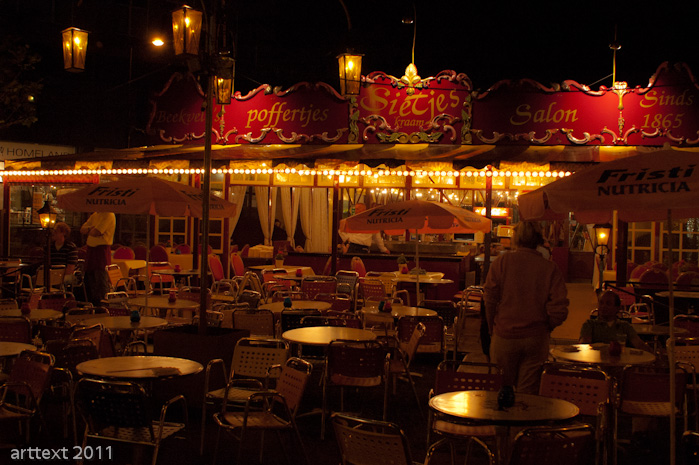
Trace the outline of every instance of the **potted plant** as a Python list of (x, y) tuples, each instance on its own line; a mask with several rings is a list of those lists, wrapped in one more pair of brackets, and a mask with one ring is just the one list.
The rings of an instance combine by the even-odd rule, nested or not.
[(284, 257), (283, 253), (280, 251), (278, 251), (275, 257), (275, 266), (276, 268), (280, 268), (283, 267)]
[(397, 258), (398, 268), (399, 272), (404, 273), (408, 273), (408, 266), (406, 257), (402, 254)]

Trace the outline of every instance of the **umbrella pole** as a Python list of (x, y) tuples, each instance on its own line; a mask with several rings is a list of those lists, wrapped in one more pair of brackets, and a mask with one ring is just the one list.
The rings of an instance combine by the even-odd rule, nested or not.
[[(416, 300), (415, 307), (418, 307), (420, 302), (420, 271), (421, 271), (419, 263), (419, 240), (418, 229), (416, 229), (415, 255), (416, 269), (417, 267), (416, 278)], [(416, 312), (417, 315), (417, 309)]]
[(669, 264), (667, 273), (668, 273), (669, 311), (669, 337), (667, 347), (668, 358), (670, 378), (669, 383), (670, 397), (670, 465), (676, 464), (676, 414), (675, 410), (676, 398), (676, 373), (674, 349), (675, 340), (674, 321), (674, 308), (673, 281), (671, 261), (673, 252), (672, 239), (672, 218), (671, 209), (668, 209), (667, 223), (668, 243), (668, 260)]

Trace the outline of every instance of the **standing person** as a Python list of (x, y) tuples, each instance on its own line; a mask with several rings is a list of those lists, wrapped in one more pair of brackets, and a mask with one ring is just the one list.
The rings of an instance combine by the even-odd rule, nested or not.
[(542, 366), (548, 357), (550, 332), (566, 320), (568, 313), (567, 291), (563, 276), (555, 263), (544, 258), (536, 249), (543, 241), (539, 225), (533, 222), (520, 222), (515, 228), (515, 250), (498, 256), (491, 266), (484, 285), (485, 293), (486, 318), (491, 336), (490, 357), (503, 371), (505, 385), (514, 385), (518, 392), (537, 394)]
[(86, 243), (88, 247), (85, 265), (85, 283), (89, 301), (98, 307), (109, 290), (108, 275), (105, 268), (111, 264), (111, 252), (110, 247), (113, 243), (116, 221), (114, 213), (106, 212), (94, 212), (81, 227), (80, 233), (87, 236)]
[(598, 300), (598, 315), (596, 319), (589, 319), (583, 323), (580, 333), (579, 343), (609, 343), (613, 340), (620, 342), (622, 346), (633, 346), (634, 348), (652, 352), (652, 348), (642, 340), (629, 322), (618, 319), (618, 313), (621, 308), (621, 300), (618, 294), (609, 289), (601, 294)]
[(57, 222), (52, 231), (52, 242), (50, 252), (52, 266), (59, 265), (65, 266), (63, 278), (64, 284), (71, 285), (74, 280), (74, 273), (78, 260), (78, 250), (76, 245), (67, 239), (70, 237), (71, 229), (69, 225), (63, 222)]
[[(340, 237), (342, 240), (342, 253), (348, 254), (363, 253), (370, 253), (371, 244), (375, 244), (382, 253), (390, 254), (390, 250), (385, 245), (380, 233), (357, 233), (339, 232)], [(366, 210), (366, 205), (359, 203), (355, 205), (355, 214), (359, 214)]]

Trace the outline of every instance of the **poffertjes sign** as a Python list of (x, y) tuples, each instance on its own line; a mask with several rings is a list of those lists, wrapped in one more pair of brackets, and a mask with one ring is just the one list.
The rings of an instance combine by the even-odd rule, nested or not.
[[(284, 90), (263, 85), (244, 95), (237, 93), (231, 105), (214, 107), (213, 142), (220, 144), (332, 144), (355, 143), (369, 144), (422, 143), (458, 145), (484, 144), (493, 145), (675, 145), (690, 146), (699, 144), (699, 87), (690, 70), (683, 64), (671, 66), (664, 62), (657, 70), (646, 87), (632, 87), (622, 82), (595, 90), (571, 80), (558, 85), (545, 86), (532, 80), (500, 81), (484, 91), (474, 91), (467, 75), (445, 70), (436, 76), (422, 79), (410, 66), (402, 79), (376, 71), (364, 77), (359, 96), (345, 98), (325, 83), (300, 83)], [(177, 143), (202, 141), (204, 136), (204, 95), (193, 75), (175, 74), (152, 102), (152, 111), (147, 130), (154, 138), (153, 143)]]

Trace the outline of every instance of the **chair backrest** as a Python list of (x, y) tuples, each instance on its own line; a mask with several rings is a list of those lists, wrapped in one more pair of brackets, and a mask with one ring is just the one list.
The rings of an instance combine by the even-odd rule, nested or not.
[(671, 346), (675, 357), (676, 362), (682, 362), (691, 364), (695, 370), (699, 369), (699, 338), (694, 337), (690, 338), (677, 338), (674, 345), (669, 344), (669, 339), (667, 346), (669, 350)]
[(382, 465), (388, 464), (401, 465), (413, 465), (408, 439), (399, 426), (393, 423), (360, 418), (338, 413), (333, 413), (331, 419), (340, 451), (343, 464)]
[(192, 253), (191, 248), (188, 244), (177, 244), (174, 249), (175, 253), (186, 254), (190, 254)]
[(328, 346), (327, 352), (326, 379), (332, 385), (355, 385), (358, 379), (363, 379), (362, 386), (378, 386), (384, 381), (387, 371), (387, 354), (384, 346), (379, 341), (358, 341), (334, 340)]
[(290, 357), (283, 365), (281, 373), (276, 382), (275, 391), (283, 396), (287, 406), (294, 417), (301, 403), (305, 390), (307, 384), (312, 372), (312, 364), (307, 361), (294, 357)]
[(29, 344), (32, 342), (31, 329), (31, 323), (28, 318), (21, 316), (17, 317), (5, 316), (0, 316), (0, 341), (7, 342), (16, 342)]
[(450, 392), (466, 390), (476, 390), (497, 391), (503, 386), (503, 378), (502, 371), (497, 365), (489, 363), (469, 362), (454, 360), (445, 360), (439, 364), (436, 371), (435, 384), (433, 392), (435, 395)]
[(304, 317), (311, 316), (321, 316), (320, 310), (316, 309), (284, 309), (280, 314), (280, 324), (282, 333), (291, 329), (302, 327), (302, 321)]
[(245, 244), (240, 251), (240, 255), (243, 259), (244, 258), (248, 257), (248, 253), (250, 248), (249, 244)]
[(248, 330), (251, 336), (257, 336), (274, 337), (275, 329), (274, 315), (270, 310), (245, 308), (240, 308), (233, 311), (232, 318), (232, 325), (234, 329), (239, 329)]
[(143, 387), (135, 383), (115, 381), (107, 381), (83, 378), (77, 382), (75, 397), (76, 404), (86, 421), (88, 432), (94, 434), (107, 427), (143, 427), (150, 432), (151, 442), (154, 438), (147, 394)]
[(418, 305), (421, 307), (436, 311), (438, 316), (442, 317), (445, 325), (450, 326), (454, 323), (454, 319), (457, 315), (458, 311), (456, 304), (450, 300), (424, 300)]
[(354, 295), (357, 284), (359, 278), (359, 274), (355, 271), (343, 270), (338, 270), (335, 275), (337, 282), (337, 293), (345, 293), (350, 295), (351, 298)]
[(658, 268), (651, 268), (642, 273), (639, 278), (639, 283), (647, 285), (654, 285), (654, 287), (668, 287), (668, 278), (666, 272)]
[(685, 271), (680, 274), (677, 278), (676, 282), (678, 290), (699, 290), (699, 272), (695, 271)]
[(69, 340), (74, 329), (71, 323), (64, 322), (60, 323), (54, 320), (51, 324), (41, 323), (38, 326), (38, 334), (45, 345), (54, 340)]
[(5, 310), (15, 310), (19, 308), (17, 301), (14, 299), (0, 299), (0, 311)]
[(335, 276), (314, 276), (304, 278), (301, 283), (301, 290), (306, 296), (307, 300), (314, 300), (317, 295), (323, 293), (335, 294), (337, 287), (337, 282)]
[(300, 323), (301, 327), (326, 326), (342, 327), (346, 327), (346, 320), (341, 318), (337, 318), (323, 315), (310, 315), (302, 318)]
[(329, 310), (341, 311), (340, 312), (350, 311), (352, 307), (352, 302), (350, 297), (348, 294), (340, 293), (318, 293), (313, 300), (326, 302), (331, 304)]
[(149, 261), (154, 262), (168, 262), (169, 258), (168, 254), (166, 250), (163, 246), (159, 245), (155, 245), (150, 249), (149, 254)]
[(69, 370), (75, 379), (78, 375), (76, 366), (84, 361), (95, 359), (99, 357), (99, 350), (90, 339), (74, 339), (70, 340), (60, 339), (56, 339), (46, 342), (46, 351), (54, 356), (55, 360), (55, 366)]
[(97, 324), (86, 327), (80, 328), (76, 328), (71, 335), (71, 339), (89, 339), (99, 350), (103, 333), (103, 329), (100, 324)]
[(418, 352), (443, 352), (444, 348), (444, 323), (441, 317), (437, 316), (404, 316), (399, 319), (397, 329), (397, 337), (401, 343), (407, 343), (412, 336), (415, 327), (421, 322), (425, 327), (425, 331), (419, 342)]
[(125, 246), (121, 246), (114, 251), (113, 258), (118, 259), (135, 259), (135, 254), (134, 250), (129, 247)]
[(337, 310), (331, 309), (326, 312), (326, 317), (331, 317), (337, 319), (344, 319), (345, 321), (344, 326), (352, 328), (361, 329), (362, 327), (362, 321), (358, 315), (349, 311), (341, 310)]
[(245, 266), (242, 258), (238, 252), (232, 252), (230, 258), (230, 265), (233, 272), (233, 276), (244, 276), (245, 272)]
[(583, 415), (594, 416), (598, 415), (601, 404), (608, 404), (613, 397), (613, 382), (605, 372), (596, 368), (554, 364), (546, 364), (542, 375), (539, 390), (539, 395), (566, 400), (575, 404)]
[[(206, 322), (208, 327), (221, 327), (224, 319), (224, 315), (222, 312), (210, 310), (206, 310)], [(199, 313), (192, 318), (192, 324), (196, 326), (199, 324)]]
[(28, 389), (38, 405), (50, 382), (51, 372), (55, 362), (54, 357), (50, 354), (44, 352), (34, 351), (23, 351), (14, 361), (7, 382), (13, 384), (12, 391), (25, 396), (29, 394)]
[(682, 328), (687, 330), (687, 334), (683, 334), (683, 337), (699, 338), (699, 315), (693, 315), (679, 314), (674, 317), (674, 324), (676, 328)]
[(365, 277), (366, 273), (366, 268), (361, 258), (356, 256), (351, 258), (351, 269), (357, 273), (359, 278)]
[(359, 296), (365, 301), (369, 300), (376, 301), (387, 300), (387, 295), (383, 282), (381, 280), (374, 278), (363, 278), (359, 277)]
[(417, 351), (420, 341), (424, 335), (426, 330), (424, 323), (419, 323), (414, 326), (413, 331), (410, 338), (407, 343), (402, 345), (402, 349), (404, 352), (408, 365), (412, 361)]
[[(626, 411), (627, 405), (633, 405), (637, 403), (667, 403), (670, 398), (670, 380), (669, 369), (665, 367), (643, 366), (628, 366), (624, 368), (620, 385), (619, 406), (619, 411)], [(686, 390), (687, 374), (686, 370), (679, 365), (676, 370), (675, 395), (676, 406), (679, 412), (683, 411)], [(643, 389), (638, 388), (643, 385)]]
[(565, 427), (547, 427), (529, 428), (518, 433), (513, 442), (509, 465), (586, 465), (594, 462), (594, 443), (595, 439), (592, 427), (588, 425)]
[(225, 272), (222, 264), (218, 255), (214, 254), (208, 254), (208, 263), (209, 269), (212, 274), (213, 280), (214, 282), (220, 280), (225, 279)]
[[(59, 266), (52, 266), (49, 272), (50, 286), (53, 288), (63, 288), (64, 277), (65, 271), (65, 266), (61, 265)], [(44, 281), (45, 277), (43, 265), (38, 268), (36, 275), (35, 284), (36, 287), (40, 287), (45, 285)], [(47, 288), (47, 292), (49, 291)]]
[(230, 376), (235, 377), (263, 379), (266, 378), (269, 368), (274, 365), (283, 365), (289, 357), (289, 346), (285, 341), (274, 339), (241, 338), (237, 343), (233, 355)]
[(133, 247), (134, 255), (135, 259), (142, 260), (148, 260), (148, 251), (147, 247), (142, 245), (138, 245)]

